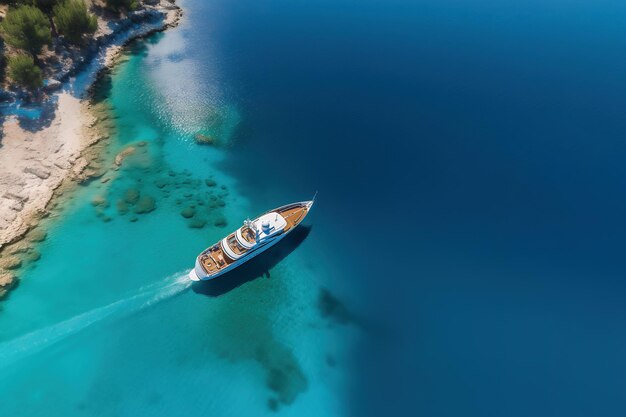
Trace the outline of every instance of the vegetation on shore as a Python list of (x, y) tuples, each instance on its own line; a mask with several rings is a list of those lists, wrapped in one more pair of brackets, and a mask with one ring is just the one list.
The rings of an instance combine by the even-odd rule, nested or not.
[(138, 0), (106, 0), (107, 7), (111, 9), (116, 11), (131, 10), (135, 10), (138, 6)]
[(0, 1), (0, 6), (4, 6), (6, 13), (0, 25), (0, 36), (4, 44), (0, 56), (0, 64), (6, 64), (8, 69), (5, 84), (9, 86), (14, 85), (32, 91), (42, 86), (44, 74), (54, 73), (48, 66), (53, 65), (62, 65), (61, 60), (75, 54), (72, 50), (86, 47), (98, 28), (98, 20), (93, 10), (114, 15), (134, 10), (139, 7), (139, 0), (22, 0)]
[(70, 42), (74, 44), (81, 44), (85, 35), (95, 33), (97, 26), (97, 19), (95, 15), (89, 13), (83, 0), (66, 0), (54, 6), (54, 22), (58, 32), (66, 38)]
[(35, 58), (41, 51), (42, 47), (50, 44), (52, 40), (51, 27), (48, 19), (44, 13), (36, 7), (23, 5), (9, 11), (0, 25), (0, 30), (5, 42), (12, 47), (28, 52)]
[(32, 57), (22, 54), (17, 54), (9, 57), (8, 60), (8, 73), (10, 80), (24, 87), (32, 90), (42, 86), (43, 80), (42, 72), (40, 68), (36, 66)]

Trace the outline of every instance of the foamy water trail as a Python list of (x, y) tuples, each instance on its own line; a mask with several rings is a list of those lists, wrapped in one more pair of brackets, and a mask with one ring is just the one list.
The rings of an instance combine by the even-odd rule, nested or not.
[(53, 325), (35, 331), (0, 344), (0, 368), (40, 351), (95, 324), (103, 321), (126, 316), (144, 309), (157, 303), (181, 293), (190, 287), (192, 282), (187, 276), (187, 272), (175, 274), (159, 282), (140, 289), (137, 294), (128, 297), (105, 306), (94, 309)]

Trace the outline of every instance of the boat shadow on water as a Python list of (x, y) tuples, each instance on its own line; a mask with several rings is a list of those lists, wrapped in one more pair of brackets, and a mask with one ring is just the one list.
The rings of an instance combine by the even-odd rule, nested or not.
[(233, 270), (215, 279), (207, 281), (196, 282), (192, 285), (192, 289), (195, 293), (205, 295), (211, 297), (219, 297), (248, 282), (263, 276), (270, 277), (270, 270), (280, 262), (299, 246), (307, 237), (311, 231), (312, 226), (306, 225), (301, 225), (273, 247)]

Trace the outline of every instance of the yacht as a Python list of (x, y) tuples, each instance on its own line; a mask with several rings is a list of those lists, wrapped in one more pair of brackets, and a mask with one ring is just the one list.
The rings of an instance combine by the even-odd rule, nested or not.
[(194, 281), (209, 280), (217, 277), (231, 270), (244, 263), (276, 244), (299, 225), (309, 212), (314, 203), (315, 197), (311, 200), (288, 204), (267, 212), (253, 220), (247, 219), (241, 227), (205, 250), (196, 259), (195, 266), (189, 274), (189, 278)]

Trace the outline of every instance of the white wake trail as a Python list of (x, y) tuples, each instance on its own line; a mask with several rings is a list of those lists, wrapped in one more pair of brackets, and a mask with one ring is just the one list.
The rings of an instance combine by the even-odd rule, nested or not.
[(132, 296), (78, 315), (58, 323), (32, 332), (0, 344), (0, 368), (40, 351), (66, 338), (79, 332), (96, 323), (109, 319), (123, 317), (139, 311), (181, 293), (192, 285), (192, 281), (187, 278), (187, 272), (175, 274), (158, 283), (140, 289), (138, 293)]

